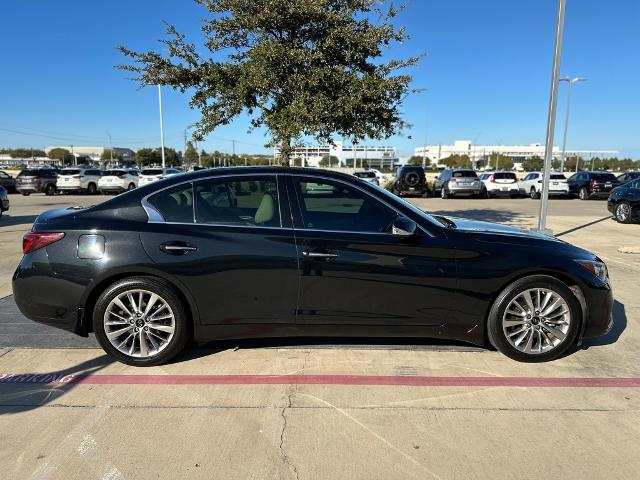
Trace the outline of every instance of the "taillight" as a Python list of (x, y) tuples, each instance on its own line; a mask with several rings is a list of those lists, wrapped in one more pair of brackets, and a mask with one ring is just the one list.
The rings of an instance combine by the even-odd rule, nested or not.
[(46, 232), (29, 232), (23, 236), (23, 253), (25, 254), (33, 252), (37, 250), (62, 239), (65, 234), (61, 232), (54, 233)]
[(591, 179), (591, 185), (594, 186), (592, 185), (596, 185), (598, 184), (597, 180), (593, 179), (592, 181)]
[(457, 183), (457, 179), (456, 178), (452, 178), (448, 181), (452, 183)]

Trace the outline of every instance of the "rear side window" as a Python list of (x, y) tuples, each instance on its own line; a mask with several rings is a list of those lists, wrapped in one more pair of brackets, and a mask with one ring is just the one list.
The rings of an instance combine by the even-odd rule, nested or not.
[(253, 178), (208, 180), (197, 182), (195, 188), (196, 222), (206, 224), (247, 226), (281, 227), (279, 202), (276, 178), (274, 176)]
[[(460, 177), (467, 178), (477, 178), (477, 174), (473, 171), (468, 170), (466, 171), (455, 171), (452, 173), (452, 177), (457, 178), (462, 178)], [(496, 176), (495, 178), (512, 178), (510, 177), (500, 177)]]
[(163, 217), (166, 222), (193, 223), (194, 219), (193, 199), (192, 184), (183, 184), (160, 192), (147, 200)]
[(397, 216), (396, 212), (364, 193), (340, 183), (327, 181), (317, 182), (310, 180), (302, 180), (297, 183), (303, 218), (305, 228), (319, 230), (377, 233), (388, 232), (393, 219)]

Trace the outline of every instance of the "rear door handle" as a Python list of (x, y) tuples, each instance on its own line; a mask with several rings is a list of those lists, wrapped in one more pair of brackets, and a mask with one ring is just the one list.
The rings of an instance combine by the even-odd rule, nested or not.
[(191, 252), (197, 251), (197, 247), (181, 241), (174, 241), (172, 242), (167, 242), (160, 245), (159, 247), (162, 252), (174, 255), (184, 255)]
[(328, 259), (335, 258), (339, 256), (337, 253), (318, 251), (310, 250), (306, 250), (308, 251), (303, 251), (303, 256), (309, 258), (322, 260), (323, 259)]

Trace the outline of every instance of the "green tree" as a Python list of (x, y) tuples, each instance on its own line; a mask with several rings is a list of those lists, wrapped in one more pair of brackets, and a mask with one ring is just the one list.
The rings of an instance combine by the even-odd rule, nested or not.
[[(141, 148), (136, 153), (135, 158), (139, 166), (158, 165), (162, 165), (162, 157), (161, 148)], [(165, 160), (166, 166), (179, 166), (181, 162), (178, 153), (174, 148), (165, 147)]]
[(42, 150), (38, 149), (26, 148), (19, 148), (15, 149), (11, 149), (7, 150), (7, 152), (11, 158), (21, 158), (42, 157), (47, 157), (46, 153)]
[(100, 159), (102, 161), (110, 161), (112, 157), (115, 160), (119, 160), (120, 162), (123, 158), (123, 154), (113, 151), (113, 157), (112, 155), (112, 151), (111, 149), (107, 149), (105, 148), (101, 154)]
[(56, 160), (60, 160), (58, 161), (64, 162), (66, 158), (70, 155), (70, 151), (66, 149), (62, 148), (53, 148), (55, 149), (50, 150), (47, 156), (51, 159)]
[(439, 163), (444, 165), (450, 168), (471, 168), (472, 164), (470, 157), (467, 155), (461, 155), (455, 154), (445, 158), (439, 161)]
[(331, 155), (325, 155), (319, 162), (319, 166), (322, 167), (338, 167), (340, 163), (339, 158), (335, 156)]
[(184, 162), (187, 164), (197, 164), (198, 162), (198, 155), (196, 150), (193, 144), (190, 140), (187, 144), (186, 150), (184, 156)]
[[(413, 165), (422, 166), (423, 164), (423, 156), (414, 155), (410, 157), (410, 158), (407, 162), (408, 165)], [(428, 157), (425, 157), (424, 160), (425, 165), (423, 166), (427, 167), (430, 165), (431, 161)]]
[(528, 172), (535, 171), (541, 171), (544, 166), (544, 159), (538, 156), (533, 156), (524, 160), (522, 165), (524, 170)]
[(312, 136), (320, 143), (330, 143), (335, 135), (357, 141), (365, 138), (382, 139), (392, 136), (405, 126), (400, 110), (402, 100), (410, 91), (411, 76), (405, 73), (406, 68), (417, 64), (419, 57), (382, 61), (383, 50), (408, 38), (403, 28), (396, 28), (393, 21), (399, 10), (392, 6), (383, 9), (382, 2), (375, 0), (196, 0), (210, 12), (201, 28), (205, 33), (204, 47), (191, 44), (170, 24), (167, 28), (168, 38), (162, 41), (168, 53), (133, 51), (124, 47), (118, 49), (134, 63), (118, 67), (135, 73), (141, 85), (166, 85), (183, 92), (194, 90), (189, 104), (201, 112), (194, 136), (199, 139), (245, 112), (250, 116), (252, 128), (266, 127), (270, 134), (269, 146), (280, 146), (282, 163), (288, 164), (294, 144), (304, 136)]

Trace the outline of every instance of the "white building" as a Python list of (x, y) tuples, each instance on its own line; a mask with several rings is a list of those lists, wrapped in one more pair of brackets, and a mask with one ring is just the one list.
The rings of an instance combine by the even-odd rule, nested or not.
[[(425, 156), (431, 160), (432, 165), (441, 166), (439, 161), (452, 155), (467, 155), (471, 160), (475, 168), (477, 161), (482, 160), (487, 161), (493, 155), (497, 154), (510, 157), (516, 166), (521, 165), (524, 160), (536, 156), (543, 158), (545, 146), (538, 143), (526, 145), (473, 145), (471, 141), (465, 140), (457, 140), (451, 145), (434, 145), (415, 148), (414, 155), (420, 157)], [(604, 157), (615, 155), (618, 152), (614, 150), (566, 150), (566, 157), (578, 156), (583, 158)], [(560, 158), (561, 150), (559, 147), (553, 146), (553, 158)]]
[[(67, 145), (65, 146), (50, 146), (45, 148), (45, 151), (48, 155), (51, 150), (58, 148), (65, 149), (72, 153), (76, 158), (83, 157), (87, 157), (95, 162), (99, 162), (102, 154), (106, 149), (106, 151), (110, 150), (110, 147), (96, 146), (73, 146)], [(128, 148), (114, 147), (113, 149), (114, 155), (122, 155), (123, 160), (133, 160), (135, 157), (135, 152)]]
[[(326, 156), (334, 156), (338, 158), (340, 162), (340, 166), (353, 167), (356, 165), (358, 167), (367, 165), (372, 168), (384, 168), (391, 169), (397, 160), (396, 149), (391, 146), (344, 145), (343, 142), (337, 141), (332, 145), (314, 146), (305, 146), (295, 147), (290, 158), (294, 159), (299, 158), (303, 160), (304, 166), (313, 167), (318, 167), (321, 159)], [(274, 158), (280, 157), (280, 150), (277, 146), (274, 150)]]

